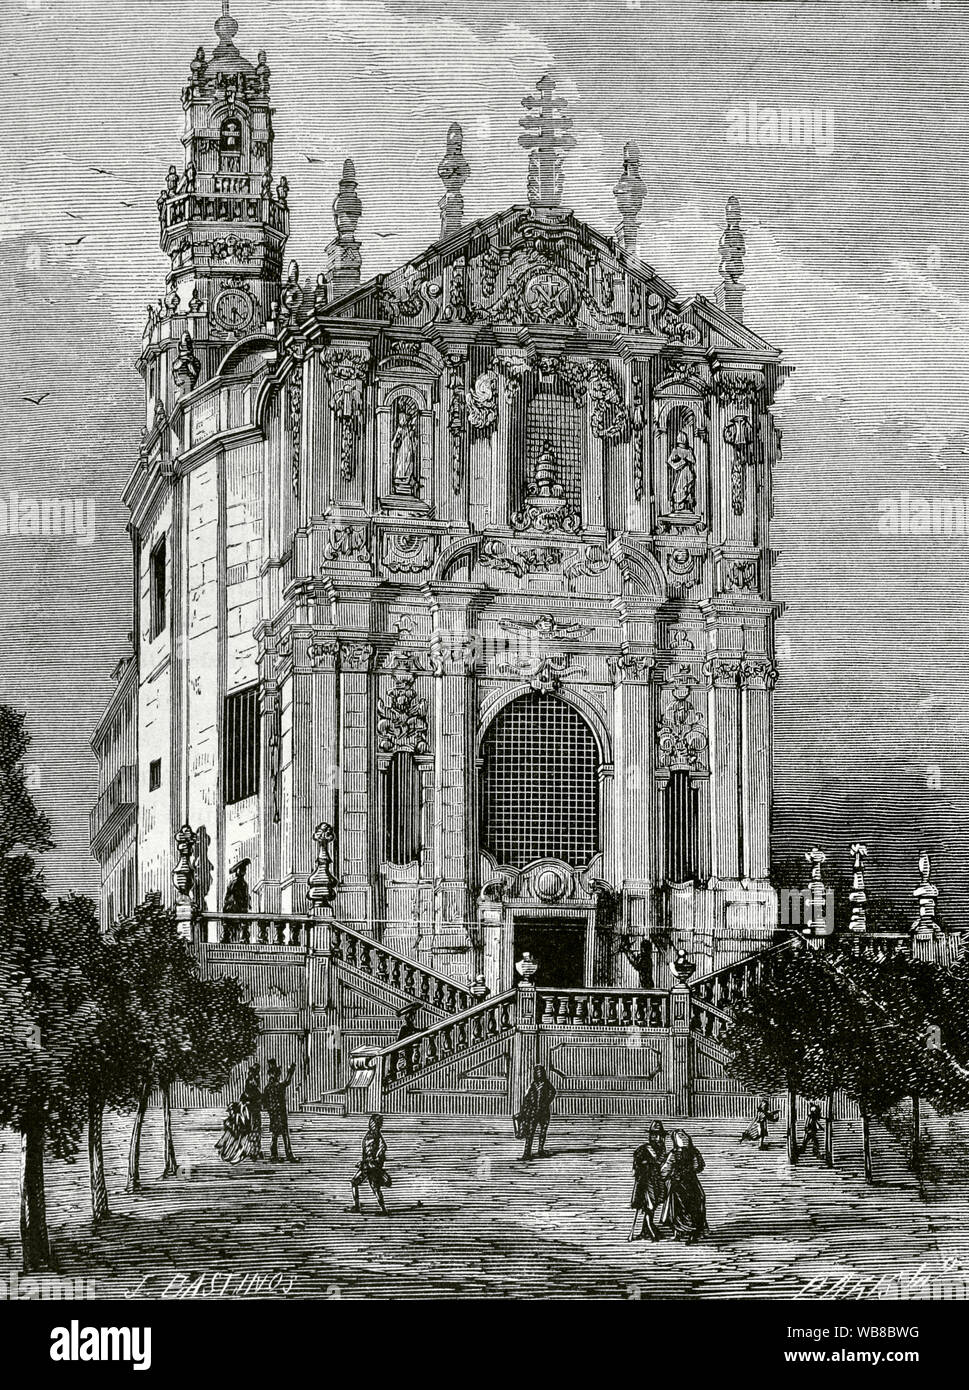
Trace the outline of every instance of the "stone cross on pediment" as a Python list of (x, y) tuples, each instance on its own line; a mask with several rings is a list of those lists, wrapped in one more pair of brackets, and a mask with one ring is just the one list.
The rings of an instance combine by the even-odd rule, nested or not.
[(524, 132), (519, 138), (519, 146), (530, 151), (528, 187), (529, 202), (534, 207), (555, 208), (561, 204), (563, 152), (575, 146), (575, 138), (568, 133), (573, 125), (572, 119), (564, 115), (565, 98), (552, 96), (556, 85), (551, 75), (545, 74), (536, 85), (539, 96), (526, 96), (521, 103), (529, 113), (518, 121)]

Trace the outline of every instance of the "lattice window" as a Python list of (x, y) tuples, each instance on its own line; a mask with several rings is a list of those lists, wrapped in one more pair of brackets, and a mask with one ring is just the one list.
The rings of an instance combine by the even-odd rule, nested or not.
[(384, 775), (384, 858), (394, 864), (407, 864), (419, 859), (421, 848), (421, 798), (420, 773), (413, 756), (407, 752), (398, 752), (391, 758)]
[(697, 792), (687, 771), (673, 771), (670, 776), (664, 794), (665, 844), (666, 877), (669, 882), (682, 883), (694, 880), (698, 872), (698, 823)]
[(225, 804), (233, 804), (257, 793), (259, 789), (259, 721), (258, 686), (253, 686), (226, 696), (224, 704), (223, 739), (223, 775)]
[(557, 481), (562, 488), (569, 512), (581, 517), (582, 440), (584, 429), (583, 417), (570, 392), (561, 383), (541, 387), (530, 400), (526, 409), (524, 425), (524, 458), (512, 494), (513, 510), (518, 513), (526, 503), (528, 486), (534, 481), (539, 458), (550, 444), (557, 467)]
[(485, 738), (482, 783), (483, 840), (486, 849), (500, 863), (521, 867), (539, 858), (553, 857), (579, 868), (587, 865), (599, 848), (599, 806), (598, 751), (592, 731), (574, 708), (556, 696), (535, 694), (520, 697), (499, 712)]

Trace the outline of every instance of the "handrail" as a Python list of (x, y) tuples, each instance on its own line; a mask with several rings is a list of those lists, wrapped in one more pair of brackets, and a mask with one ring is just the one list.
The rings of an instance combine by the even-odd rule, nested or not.
[(474, 999), (469, 990), (443, 974), (394, 950), (347, 923), (332, 921), (316, 922), (324, 926), (328, 933), (331, 953), (335, 959), (418, 1001), (440, 1009), (451, 1016), (473, 1006)]
[(355, 1057), (366, 1056), (368, 1065), (376, 1070), (381, 1062), (382, 1084), (387, 1087), (402, 1084), (411, 1077), (431, 1066), (457, 1056), (462, 1050), (510, 1032), (514, 1028), (513, 1009), (516, 992), (514, 988), (499, 995), (490, 997), (458, 1013), (445, 1018), (423, 1030), (380, 1048), (361, 1048), (356, 1050)]
[(766, 958), (791, 947), (795, 941), (801, 939), (797, 933), (784, 940), (773, 944), (716, 970), (689, 980), (689, 986), (692, 990), (697, 984), (704, 983), (725, 974), (750, 965), (756, 962), (762, 962)]

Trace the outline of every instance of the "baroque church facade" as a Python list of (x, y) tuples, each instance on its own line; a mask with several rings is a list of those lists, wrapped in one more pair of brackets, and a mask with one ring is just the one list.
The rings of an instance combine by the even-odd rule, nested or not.
[(770, 404), (786, 372), (777, 350), (743, 323), (743, 240), (738, 203), (728, 201), (716, 293), (683, 300), (638, 254), (638, 220), (645, 193), (637, 147), (627, 144), (615, 192), (620, 224), (607, 234), (586, 225), (564, 203), (571, 122), (549, 76), (523, 102), (522, 204), (469, 222), (462, 192), (471, 171), (459, 125), (442, 138), (440, 235), (406, 266), (366, 280), (357, 230), (363, 211), (356, 169), (347, 159), (333, 205), (335, 235), (309, 277), (286, 261), (291, 188), (273, 164), (274, 120), (266, 55), (249, 62), (234, 44), (238, 27), (224, 4), (215, 52), (197, 51), (184, 92), (184, 149), (158, 196), (162, 250), (170, 263), (161, 300), (149, 310), (139, 368), (145, 383), (145, 433), (127, 489), (135, 580), (134, 657), (97, 736), (98, 749), (117, 745), (110, 722), (123, 715), (131, 763), (122, 818), (108, 794), (125, 769), (103, 761), (100, 835), (106, 879), (218, 912), (231, 881), (247, 885), (253, 911), (297, 916), (313, 901), (402, 954), (462, 982), (481, 973), (492, 991), (508, 989), (523, 951), (539, 962), (539, 985), (666, 987), (676, 951), (708, 971), (753, 953), (775, 938), (778, 906), (768, 876), (775, 603), (771, 597), (771, 473), (779, 447)]

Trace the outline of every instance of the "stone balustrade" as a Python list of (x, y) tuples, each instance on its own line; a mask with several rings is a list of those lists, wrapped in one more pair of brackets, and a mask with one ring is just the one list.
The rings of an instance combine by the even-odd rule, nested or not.
[(665, 991), (645, 991), (602, 989), (576, 989), (560, 990), (538, 989), (537, 1019), (540, 1026), (601, 1026), (663, 1028), (669, 1025), (669, 997)]
[(278, 914), (258, 914), (204, 913), (199, 916), (199, 939), (210, 944), (225, 945), (241, 945), (257, 947), (282, 947), (308, 950), (312, 944), (313, 928), (317, 924), (312, 918)]

